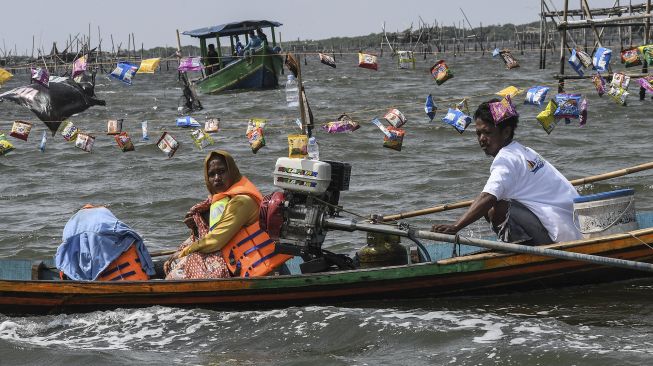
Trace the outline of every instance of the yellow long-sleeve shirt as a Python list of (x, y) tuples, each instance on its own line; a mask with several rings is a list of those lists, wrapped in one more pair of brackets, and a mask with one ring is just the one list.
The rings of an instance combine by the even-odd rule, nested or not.
[(194, 252), (211, 253), (222, 249), (242, 228), (250, 225), (258, 220), (259, 212), (259, 208), (255, 200), (246, 195), (237, 195), (230, 199), (221, 218), (216, 227), (212, 230), (203, 238), (187, 247), (180, 254), (180, 258)]

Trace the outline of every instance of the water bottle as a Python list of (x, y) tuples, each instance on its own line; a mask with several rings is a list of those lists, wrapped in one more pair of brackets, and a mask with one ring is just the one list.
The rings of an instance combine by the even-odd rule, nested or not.
[(286, 99), (288, 107), (295, 108), (299, 106), (299, 102), (298, 85), (294, 75), (288, 74), (288, 79), (286, 83)]
[(315, 137), (310, 137), (308, 141), (307, 149), (308, 155), (308, 159), (313, 160), (319, 160), (319, 147)]

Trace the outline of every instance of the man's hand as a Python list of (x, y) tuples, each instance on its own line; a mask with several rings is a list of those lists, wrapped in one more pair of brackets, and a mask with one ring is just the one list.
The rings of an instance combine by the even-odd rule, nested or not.
[(454, 225), (441, 224), (439, 225), (433, 225), (431, 231), (433, 232), (447, 234), (453, 235), (457, 233), (459, 231), (458, 227)]
[(187, 212), (185, 216), (183, 221), (186, 226), (192, 230), (195, 231), (197, 227), (191, 213), (189, 212)]

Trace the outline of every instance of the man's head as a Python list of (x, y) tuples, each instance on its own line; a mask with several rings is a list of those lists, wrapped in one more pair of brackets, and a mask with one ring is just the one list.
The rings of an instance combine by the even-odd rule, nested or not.
[(500, 102), (500, 99), (493, 99), (479, 105), (474, 114), (474, 121), (475, 121), (477, 137), (479, 144), (485, 153), (490, 156), (496, 156), (500, 149), (509, 144), (512, 140), (514, 136), (514, 131), (517, 127), (518, 121), (518, 117), (514, 116), (502, 121), (496, 126), (489, 106), (490, 103)]
[(214, 50), (215, 48), (214, 44), (209, 44), (208, 47), (209, 50)]

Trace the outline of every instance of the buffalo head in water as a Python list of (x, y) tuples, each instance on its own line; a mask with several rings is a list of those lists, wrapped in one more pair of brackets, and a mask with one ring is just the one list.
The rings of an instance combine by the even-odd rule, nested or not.
[(105, 101), (96, 98), (94, 93), (95, 73), (89, 73), (85, 73), (77, 76), (74, 80), (67, 77), (52, 77), (49, 82), (49, 87), (37, 83), (12, 89), (0, 95), (0, 101), (9, 100), (26, 107), (36, 114), (39, 119), (44, 122), (54, 135), (63, 121), (74, 114), (79, 113), (95, 105), (106, 105)]

